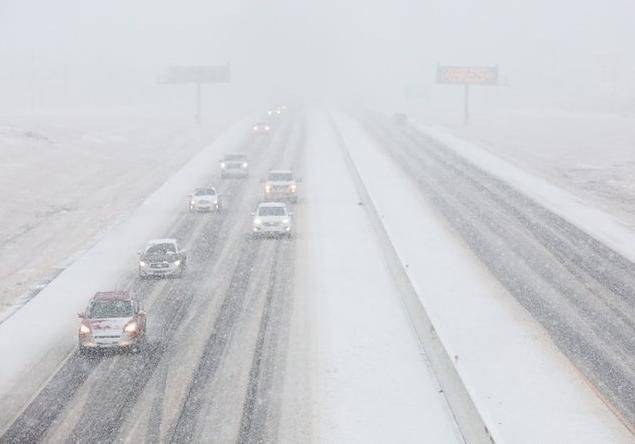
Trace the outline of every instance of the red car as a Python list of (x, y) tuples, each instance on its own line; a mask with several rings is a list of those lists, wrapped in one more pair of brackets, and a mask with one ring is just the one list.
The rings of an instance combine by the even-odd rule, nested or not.
[(121, 349), (139, 351), (146, 341), (146, 316), (138, 299), (130, 291), (97, 292), (91, 299), (85, 312), (79, 314), (81, 324), (78, 333), (78, 341), (80, 353), (93, 349)]

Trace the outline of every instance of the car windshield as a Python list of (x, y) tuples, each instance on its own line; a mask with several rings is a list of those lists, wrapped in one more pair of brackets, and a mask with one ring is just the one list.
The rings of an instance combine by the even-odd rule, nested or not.
[(261, 216), (284, 216), (286, 215), (286, 211), (284, 207), (278, 206), (263, 206), (258, 208), (258, 215)]
[(130, 317), (134, 314), (132, 302), (124, 300), (110, 300), (106, 301), (94, 301), (90, 304), (89, 315), (90, 318), (119, 318)]
[(267, 123), (265, 122), (259, 122), (255, 125), (260, 126), (267, 126)]
[(293, 179), (293, 174), (289, 172), (282, 172), (280, 173), (270, 173), (268, 177), (268, 180), (273, 181), (292, 181)]
[(242, 154), (231, 154), (225, 156), (224, 160), (229, 161), (242, 161), (246, 160), (246, 156)]
[(199, 189), (194, 192), (195, 196), (211, 196), (215, 195), (215, 190), (211, 188), (208, 188), (204, 189)]
[(170, 243), (165, 243), (161, 244), (151, 245), (146, 251), (146, 254), (153, 255), (165, 254), (170, 253), (176, 253), (176, 248), (174, 244)]

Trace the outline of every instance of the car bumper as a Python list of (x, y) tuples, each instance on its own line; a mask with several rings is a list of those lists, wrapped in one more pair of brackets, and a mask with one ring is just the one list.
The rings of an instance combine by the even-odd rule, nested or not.
[(291, 226), (279, 225), (277, 226), (254, 226), (252, 230), (254, 234), (286, 234), (291, 232)]
[(196, 205), (191, 205), (190, 208), (191, 211), (207, 212), (211, 211), (215, 211), (219, 209), (219, 205), (217, 204), (206, 204), (200, 205), (202, 204), (198, 204)]
[(140, 342), (141, 336), (130, 336), (126, 334), (119, 336), (90, 336), (92, 335), (84, 336), (80, 336), (79, 341), (79, 346), (86, 350), (91, 349), (95, 350), (98, 349), (127, 349), (136, 345)]
[(177, 265), (170, 265), (165, 268), (154, 268), (148, 265), (139, 267), (140, 274), (144, 276), (165, 276), (174, 274), (179, 272), (180, 268), (180, 263)]
[(272, 191), (270, 192), (265, 192), (265, 196), (266, 200), (273, 201), (293, 201), (297, 199), (297, 195), (295, 192), (291, 192), (283, 191), (285, 192), (277, 191)]

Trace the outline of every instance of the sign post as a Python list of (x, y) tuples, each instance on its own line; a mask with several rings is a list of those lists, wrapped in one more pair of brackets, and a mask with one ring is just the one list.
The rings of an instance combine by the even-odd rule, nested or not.
[(453, 66), (442, 66), (438, 65), (437, 70), (436, 82), (439, 84), (445, 84), (464, 85), (464, 124), (468, 126), (469, 120), (469, 89), (470, 85), (482, 85), (487, 86), (498, 85), (498, 67), (475, 67)]
[(225, 65), (209, 66), (170, 66), (165, 76), (160, 81), (160, 83), (169, 84), (196, 84), (196, 121), (200, 124), (202, 120), (202, 84), (211, 83), (230, 83), (231, 73), (230, 64)]

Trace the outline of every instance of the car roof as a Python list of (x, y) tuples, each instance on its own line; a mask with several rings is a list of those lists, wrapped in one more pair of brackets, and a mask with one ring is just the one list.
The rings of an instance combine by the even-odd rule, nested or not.
[(126, 290), (116, 290), (110, 291), (98, 292), (94, 294), (91, 300), (94, 301), (104, 301), (117, 300), (126, 301), (134, 299), (132, 293)]
[(286, 209), (286, 203), (282, 202), (263, 202), (258, 205), (259, 209), (261, 207), (285, 207)]
[(199, 187), (194, 190), (195, 192), (199, 191), (208, 190), (210, 189), (216, 191), (215, 188), (216, 187), (210, 186), (206, 187)]
[(224, 155), (225, 157), (234, 156), (240, 156), (247, 157), (247, 154), (242, 152), (235, 152), (233, 153), (227, 153)]
[(148, 241), (147, 245), (148, 247), (153, 245), (162, 244), (177, 244), (177, 240), (175, 239), (170, 238), (166, 238), (164, 239), (156, 239)]

